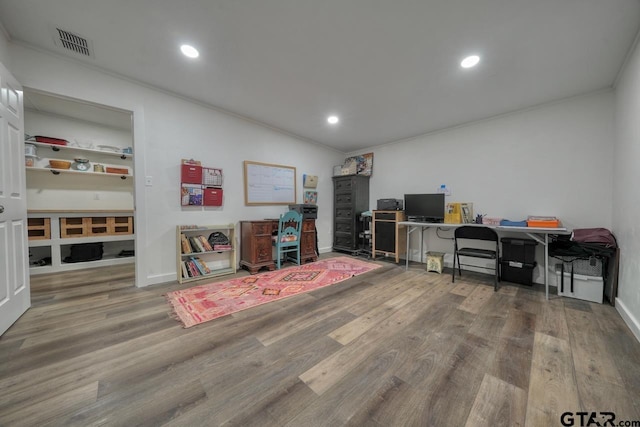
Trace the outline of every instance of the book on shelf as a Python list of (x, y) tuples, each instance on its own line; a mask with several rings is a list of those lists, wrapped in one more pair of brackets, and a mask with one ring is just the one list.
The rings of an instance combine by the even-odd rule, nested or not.
[(213, 251), (213, 247), (211, 245), (205, 237), (201, 235), (197, 236), (198, 239), (206, 251)]
[(188, 271), (185, 261), (181, 263), (182, 277), (185, 278), (186, 278), (190, 277)]
[(183, 272), (187, 273), (183, 276), (186, 278), (192, 277), (192, 272), (189, 266), (189, 265), (188, 261), (184, 261), (182, 262)]
[(197, 271), (198, 274), (201, 275), (205, 274), (203, 269), (201, 265), (195, 260), (196, 259), (192, 257), (191, 256), (190, 261), (193, 265)]
[(213, 250), (216, 251), (223, 251), (230, 250), (232, 249), (232, 245), (230, 244), (216, 244), (213, 246)]
[(181, 243), (182, 253), (185, 254), (189, 254), (193, 252), (193, 250), (189, 241), (185, 235), (181, 233)]
[(192, 261), (186, 261), (188, 267), (190, 272), (191, 272), (191, 277), (196, 277), (201, 275), (198, 270), (194, 262)]
[(202, 275), (205, 275), (211, 273), (210, 269), (204, 261), (198, 257), (191, 257), (191, 259), (195, 264), (198, 269)]
[(190, 237), (189, 239), (191, 242), (194, 249), (194, 252), (205, 252), (205, 251), (202, 245), (199, 240), (195, 237)]

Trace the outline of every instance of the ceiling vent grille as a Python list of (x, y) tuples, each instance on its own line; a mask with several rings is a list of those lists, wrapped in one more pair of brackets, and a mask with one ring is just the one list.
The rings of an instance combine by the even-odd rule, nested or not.
[(59, 42), (59, 45), (66, 49), (78, 54), (91, 57), (92, 56), (89, 41), (85, 38), (71, 32), (56, 28), (57, 34), (56, 41)]

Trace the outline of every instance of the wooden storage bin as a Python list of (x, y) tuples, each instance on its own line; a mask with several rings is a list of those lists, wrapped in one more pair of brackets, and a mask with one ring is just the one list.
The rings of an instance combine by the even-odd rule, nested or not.
[(51, 235), (50, 218), (28, 218), (28, 240), (41, 240), (50, 239)]
[(133, 217), (109, 217), (108, 226), (110, 235), (120, 235), (133, 234)]
[(89, 230), (89, 218), (77, 217), (69, 217), (67, 218), (60, 218), (60, 230), (61, 238), (65, 238), (86, 237), (89, 235), (88, 228)]
[(86, 218), (88, 223), (88, 228), (89, 236), (98, 236), (109, 235), (109, 217), (90, 217)]

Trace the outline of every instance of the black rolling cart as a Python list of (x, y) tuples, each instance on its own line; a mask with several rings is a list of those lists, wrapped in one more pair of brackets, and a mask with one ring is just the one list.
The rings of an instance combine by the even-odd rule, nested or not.
[(360, 242), (359, 248), (358, 255), (365, 256), (370, 259), (372, 255), (372, 215), (360, 215), (359, 219), (360, 223), (360, 230), (359, 234)]
[(536, 266), (535, 257), (535, 250), (537, 242), (530, 239), (502, 238), (501, 279), (508, 282), (517, 283), (532, 286), (533, 282), (533, 271)]

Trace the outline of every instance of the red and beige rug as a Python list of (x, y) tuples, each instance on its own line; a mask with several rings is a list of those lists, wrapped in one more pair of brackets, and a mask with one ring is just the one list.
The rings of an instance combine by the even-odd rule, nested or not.
[(166, 296), (176, 316), (186, 328), (236, 312), (270, 302), (331, 285), (380, 267), (380, 265), (349, 257), (335, 257), (280, 270), (192, 287), (187, 289), (170, 292)]

